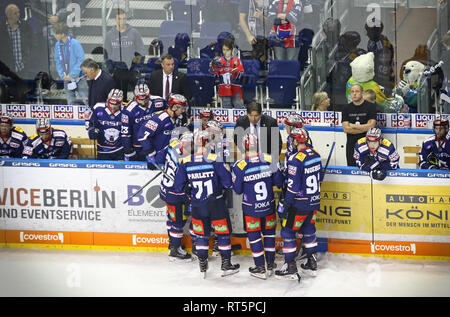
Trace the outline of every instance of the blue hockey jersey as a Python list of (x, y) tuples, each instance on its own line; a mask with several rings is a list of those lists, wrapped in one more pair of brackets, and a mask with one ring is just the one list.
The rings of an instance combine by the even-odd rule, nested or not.
[[(184, 191), (176, 192), (174, 186), (174, 179), (179, 167), (179, 160), (186, 155), (182, 153), (181, 148), (181, 143), (177, 140), (173, 140), (164, 150), (160, 151), (156, 154), (157, 161), (165, 160), (165, 164), (163, 169), (167, 175), (163, 175), (160, 187), (160, 198), (164, 201), (170, 204), (175, 204), (181, 202), (185, 202), (187, 199), (186, 193)], [(163, 156), (162, 160), (159, 156)]]
[[(144, 156), (149, 154), (153, 155), (162, 150), (168, 145), (172, 137), (172, 133), (175, 128), (179, 125), (179, 120), (175, 120), (171, 118), (167, 111), (159, 111), (154, 113), (152, 117), (144, 123), (143, 123), (138, 132), (138, 140), (141, 145), (141, 152)], [(165, 161), (157, 160), (156, 162), (159, 164), (163, 164)]]
[(381, 139), (379, 148), (375, 154), (371, 153), (366, 141), (365, 136), (356, 142), (354, 149), (354, 157), (356, 161), (357, 166), (361, 169), (369, 172), (375, 169), (389, 170), (398, 169), (399, 167), (399, 161), (400, 157), (394, 146), (392, 142), (386, 139)]
[(307, 211), (312, 211), (320, 208), (320, 185), (322, 174), (321, 156), (313, 149), (307, 148), (297, 152), (289, 157), (287, 163), (287, 175), (288, 179), (287, 184), (287, 188), (284, 201), (285, 209), (289, 206), (295, 206), (298, 210)]
[(94, 133), (97, 140), (97, 153), (113, 153), (123, 149), (121, 134), (122, 117), (121, 110), (117, 110), (114, 114), (105, 103), (97, 103), (92, 110), (85, 113), (85, 124), (90, 138), (93, 138)]
[(244, 214), (253, 217), (265, 217), (275, 212), (275, 201), (274, 197), (273, 186), (281, 187), (284, 179), (281, 171), (276, 165), (272, 165), (272, 156), (267, 154), (260, 154), (256, 156), (246, 158), (235, 163), (232, 168), (232, 178), (234, 191), (238, 194), (243, 194), (242, 203), (242, 207)]
[(59, 129), (51, 128), (51, 136), (48, 142), (44, 142), (38, 134), (34, 134), (33, 136), (28, 139), (27, 143), (24, 148), (23, 155), (24, 158), (52, 159), (67, 159), (72, 153), (72, 143), (68, 135), (64, 131)]
[(184, 192), (185, 185), (189, 182), (191, 189), (190, 197), (192, 206), (203, 206), (211, 199), (221, 196), (224, 188), (229, 188), (232, 186), (231, 175), (230, 171), (227, 169), (225, 163), (217, 161), (217, 155), (210, 153), (208, 154), (193, 154), (180, 159), (179, 164), (179, 169), (175, 177), (175, 183), (174, 185), (175, 191), (179, 193)]
[[(443, 141), (436, 140), (436, 136), (433, 136), (423, 141), (421, 149), (419, 153), (419, 167), (422, 169), (429, 169), (433, 168), (442, 169), (450, 169), (450, 141), (443, 140)], [(431, 162), (434, 158), (436, 164), (432, 164)]]
[(143, 123), (149, 120), (153, 114), (151, 107), (143, 107), (135, 101), (131, 101), (122, 111), (121, 122), (122, 120), (121, 131), (122, 143), (124, 148), (124, 152), (126, 156), (128, 155), (132, 157), (137, 154), (138, 155), (140, 154), (142, 146), (138, 140), (138, 134), (139, 130)]
[(218, 161), (223, 162), (230, 162), (232, 158), (231, 159), (231, 154), (230, 150), (231, 146), (225, 134), (224, 133), (221, 137), (217, 136), (217, 141), (216, 139), (212, 140), (209, 144), (210, 150), (210, 152), (216, 154), (218, 157)]
[(11, 134), (9, 138), (0, 137), (0, 157), (5, 158), (22, 158), (23, 156), (24, 145), (27, 143), (28, 139), (26, 133), (22, 129), (14, 126), (11, 130)]

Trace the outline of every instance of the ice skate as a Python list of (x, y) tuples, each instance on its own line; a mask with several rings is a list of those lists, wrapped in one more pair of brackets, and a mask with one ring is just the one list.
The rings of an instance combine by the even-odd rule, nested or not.
[(181, 246), (177, 248), (173, 246), (171, 246), (169, 250), (169, 261), (174, 262), (188, 262), (192, 261), (192, 259), (191, 254), (188, 253), (184, 250), (183, 250)]
[(206, 273), (208, 269), (208, 260), (207, 258), (203, 259), (199, 257), (198, 260), (199, 260), (199, 264), (200, 272), (202, 273), (204, 280), (206, 277)]
[(261, 279), (267, 279), (268, 276), (267, 276), (265, 267), (263, 266), (256, 266), (254, 267), (250, 267), (249, 269), (250, 275)]
[(282, 266), (280, 270), (276, 270), (275, 273), (275, 277), (279, 279), (292, 280), (298, 280), (299, 284), (300, 282), (300, 275), (298, 274), (297, 267), (295, 262), (291, 263), (286, 263)]
[(314, 254), (310, 257), (309, 257), (305, 263), (301, 264), (301, 268), (304, 273), (314, 277), (317, 276), (317, 262), (316, 255)]
[(221, 267), (222, 273), (222, 277), (234, 274), (240, 271), (239, 270), (240, 265), (238, 264), (231, 264), (231, 260), (227, 258), (222, 258), (222, 263)]
[(276, 267), (277, 267), (276, 263), (272, 262), (274, 263), (267, 263), (267, 277), (269, 277), (273, 275)]
[(220, 253), (218, 245), (218, 237), (215, 235), (213, 235), (212, 240), (213, 240), (212, 251), (212, 256), (218, 257), (219, 255), (220, 257)]

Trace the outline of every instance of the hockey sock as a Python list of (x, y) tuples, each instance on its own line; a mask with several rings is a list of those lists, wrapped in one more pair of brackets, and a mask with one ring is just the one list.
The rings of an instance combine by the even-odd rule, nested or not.
[(261, 237), (261, 232), (259, 231), (248, 231), (247, 234), (249, 240), (253, 258), (256, 266), (264, 266), (264, 254), (263, 243)]
[(173, 246), (177, 248), (181, 245), (182, 237), (183, 239), (183, 228), (178, 228), (174, 226), (172, 226), (169, 230), (169, 237), (171, 246)]
[(195, 244), (197, 251), (198, 257), (204, 259), (208, 257), (209, 243), (209, 236), (198, 235), (196, 239)]
[(264, 235), (264, 248), (266, 260), (267, 263), (273, 263), (275, 259), (275, 234), (271, 235)]
[(231, 258), (231, 242), (230, 235), (226, 234), (218, 234), (218, 246), (220, 253), (221, 257), (227, 259)]
[(285, 262), (287, 263), (291, 263), (295, 261), (295, 254), (297, 247), (297, 241), (295, 237), (295, 232), (291, 230), (284, 227), (283, 226), (280, 233), (283, 240), (283, 251), (285, 258)]

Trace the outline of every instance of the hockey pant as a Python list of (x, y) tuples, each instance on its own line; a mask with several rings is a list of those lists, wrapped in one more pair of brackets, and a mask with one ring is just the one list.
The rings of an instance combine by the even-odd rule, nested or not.
[(255, 217), (245, 216), (246, 230), (255, 265), (258, 266), (265, 266), (265, 261), (268, 263), (273, 263), (275, 258), (275, 248), (276, 218), (276, 214), (274, 213), (265, 217)]
[(209, 249), (209, 240), (212, 228), (213, 229), (218, 238), (218, 247), (222, 258), (231, 258), (231, 223), (225, 201), (223, 197), (214, 199), (211, 199), (206, 205), (200, 206), (192, 206), (192, 226), (194, 233), (196, 236), (196, 247), (199, 258), (207, 258)]
[(285, 263), (291, 263), (295, 261), (295, 255), (297, 248), (296, 232), (301, 232), (303, 235), (303, 244), (305, 247), (307, 257), (311, 257), (312, 254), (316, 252), (317, 244), (315, 235), (316, 231), (315, 224), (317, 211), (308, 211), (290, 210), (286, 219), (283, 220), (281, 232), (280, 233), (283, 240), (283, 252), (285, 256)]
[[(182, 203), (170, 204), (166, 202), (167, 210), (167, 220), (166, 225), (168, 233), (169, 239), (169, 245), (178, 248), (181, 244), (182, 239), (184, 234), (183, 233), (183, 229), (187, 221), (188, 217), (186, 213), (186, 205)], [(194, 243), (195, 238), (192, 233), (192, 222), (190, 225), (191, 239), (192, 243)]]

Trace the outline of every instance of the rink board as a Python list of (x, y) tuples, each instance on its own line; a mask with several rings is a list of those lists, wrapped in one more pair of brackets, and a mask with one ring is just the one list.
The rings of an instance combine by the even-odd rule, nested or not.
[[(145, 163), (108, 162), (59, 160), (22, 160), (2, 159), (0, 165), (0, 245), (12, 247), (43, 247), (128, 250), (166, 250), (168, 243), (165, 204), (158, 198), (160, 177), (147, 187), (142, 192), (125, 204), (125, 200), (157, 173), (147, 170)], [(318, 212), (316, 225), (320, 251), (415, 257), (434, 257), (450, 259), (450, 171), (399, 170), (390, 172), (385, 182), (372, 181), (368, 174), (354, 168), (330, 166), (322, 186), (321, 197), (321, 208)], [(234, 233), (243, 234), (242, 215), (238, 196), (229, 210), (232, 216)], [(245, 237), (234, 236), (232, 244), (241, 244), (243, 250), (248, 253), (249, 247)], [(281, 247), (281, 239), (277, 238), (277, 247)], [(186, 247), (190, 247), (189, 239), (185, 239)]]

